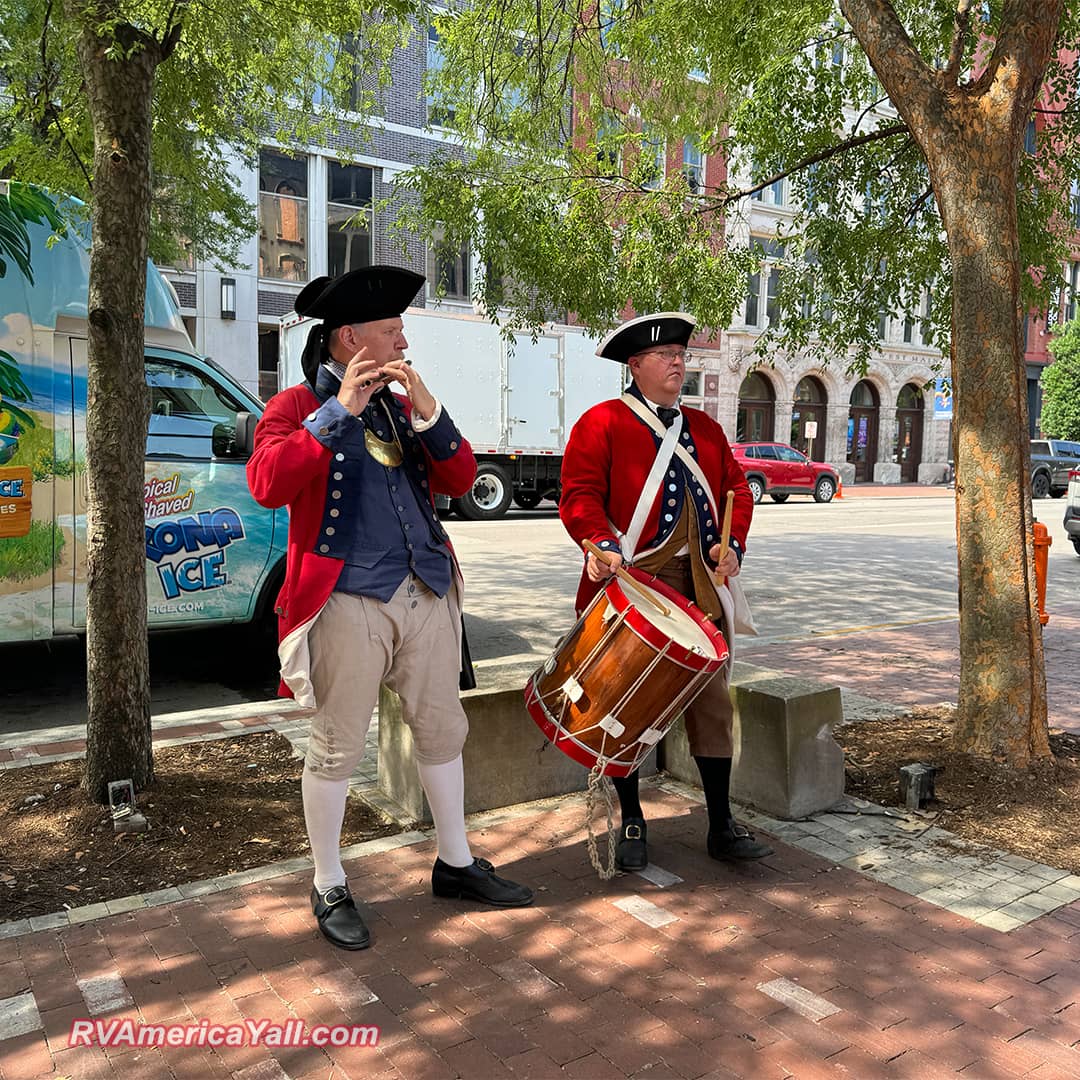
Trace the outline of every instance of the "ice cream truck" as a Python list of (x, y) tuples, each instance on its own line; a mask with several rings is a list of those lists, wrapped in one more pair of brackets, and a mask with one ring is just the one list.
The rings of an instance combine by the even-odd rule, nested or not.
[[(85, 628), (87, 315), (90, 226), (60, 200), (56, 200), (68, 226), (57, 240), (50, 225), (28, 223), (32, 282), (10, 261), (0, 282), (0, 643), (81, 633)], [(148, 616), (151, 629), (270, 620), (284, 570), (287, 516), (256, 505), (247, 490), (245, 436), (263, 405), (215, 363), (194, 353), (172, 287), (149, 263), (145, 307), (145, 375), (152, 407), (145, 457), (145, 531)], [(0, 181), (0, 199), (8, 198), (9, 185)]]

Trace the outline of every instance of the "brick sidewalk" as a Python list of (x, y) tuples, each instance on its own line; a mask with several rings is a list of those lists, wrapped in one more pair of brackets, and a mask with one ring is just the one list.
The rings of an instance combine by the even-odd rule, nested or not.
[[(867, 697), (907, 707), (957, 701), (959, 681), (959, 653), (958, 622), (952, 619), (934, 623), (825, 636), (810, 641), (782, 642), (758, 645), (751, 639), (741, 639), (735, 652), (739, 660), (796, 675), (808, 676), (849, 689)], [(1080, 732), (1080, 697), (1075, 693), (1077, 644), (1080, 640), (1080, 604), (1058, 605), (1044, 631), (1049, 719), (1051, 726)]]
[[(566, 799), (530, 816), (507, 815), (472, 835), (479, 851), (539, 890), (537, 906), (503, 913), (430, 898), (426, 884), (434, 849), (425, 841), (352, 861), (347, 869), (373, 931), (374, 947), (360, 954), (333, 950), (315, 934), (307, 904), (308, 874), (298, 873), (77, 926), (0, 940), (0, 1075), (6, 1080), (46, 1077), (235, 1077), (239, 1080), (378, 1077), (382, 1080), (519, 1077), (642, 1078), (813, 1077), (1003, 1077), (1074, 1078), (1080, 1074), (1080, 972), (1074, 935), (1080, 933), (1080, 904), (1068, 905), (1008, 934), (988, 929), (777, 840), (777, 855), (745, 868), (711, 862), (703, 855), (704, 811), (675, 794), (654, 789), (647, 792), (651, 850), (666, 888), (630, 874), (603, 886), (587, 864), (579, 803)], [(149, 1022), (236, 1022), (248, 1018), (380, 1026), (380, 1046), (344, 1049), (236, 1047), (126, 1050), (64, 1047), (72, 1019), (95, 1015)]]

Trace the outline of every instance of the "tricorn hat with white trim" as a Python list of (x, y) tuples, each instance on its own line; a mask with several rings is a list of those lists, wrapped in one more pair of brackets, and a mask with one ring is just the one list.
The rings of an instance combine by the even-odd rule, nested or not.
[(602, 357), (625, 363), (633, 356), (651, 349), (670, 345), (687, 346), (697, 322), (691, 315), (679, 312), (664, 312), (634, 318), (612, 331), (602, 339), (596, 350), (596, 355)]

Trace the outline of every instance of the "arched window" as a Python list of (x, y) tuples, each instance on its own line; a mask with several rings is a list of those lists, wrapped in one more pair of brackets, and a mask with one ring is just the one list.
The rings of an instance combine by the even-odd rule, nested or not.
[(736, 442), (752, 442), (769, 441), (773, 440), (775, 393), (769, 379), (759, 372), (754, 372), (745, 377), (740, 387), (737, 417)]
[(913, 384), (908, 383), (904, 386), (899, 393), (897, 399), (897, 409), (922, 409), (924, 406), (924, 399), (921, 390)]
[(877, 390), (869, 380), (862, 380), (853, 388), (850, 398), (850, 403), (853, 407), (868, 408), (876, 408), (880, 405)]

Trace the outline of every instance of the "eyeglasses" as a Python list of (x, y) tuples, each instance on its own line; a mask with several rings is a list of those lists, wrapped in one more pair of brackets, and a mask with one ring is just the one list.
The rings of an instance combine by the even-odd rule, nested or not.
[(646, 350), (637, 355), (655, 355), (661, 357), (669, 362), (681, 361), (687, 364), (691, 363), (693, 359), (693, 353), (685, 349), (679, 349), (672, 352), (657, 350)]

